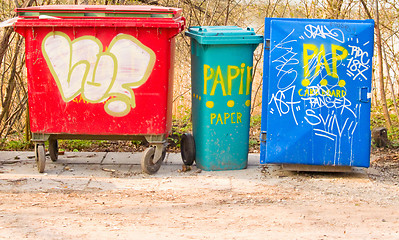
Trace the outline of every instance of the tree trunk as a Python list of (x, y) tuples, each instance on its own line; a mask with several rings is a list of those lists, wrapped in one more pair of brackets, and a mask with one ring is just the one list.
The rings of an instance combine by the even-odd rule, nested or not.
[(9, 45), (9, 41), (10, 37), (13, 32), (13, 28), (11, 27), (7, 27), (4, 31), (1, 42), (0, 43), (0, 68), (2, 65), (2, 61), (7, 50)]
[(12, 100), (14, 97), (14, 90), (16, 86), (16, 81), (15, 77), (16, 73), (16, 68), (18, 56), (22, 42), (19, 35), (18, 35), (15, 47), (13, 53), (14, 54), (13, 59), (11, 64), (12, 66), (10, 75), (8, 83), (6, 90), (6, 94), (5, 99), (2, 106), (2, 111), (0, 115), (0, 121), (3, 121), (3, 119), (7, 119), (8, 117)]
[(394, 88), (393, 81), (390, 75), (390, 67), (388, 63), (388, 59), (387, 57), (386, 50), (384, 47), (383, 50), (385, 60), (385, 64), (387, 71), (387, 79), (390, 86), (392, 97), (393, 102), (395, 110), (396, 115), (399, 119), (399, 113), (397, 104), (396, 99), (395, 92)]
[(382, 51), (381, 34), (379, 24), (379, 17), (378, 0), (376, 0), (376, 9), (375, 7), (376, 14), (375, 12), (376, 18), (375, 28), (376, 34), (377, 51), (378, 65), (378, 69), (380, 88), (379, 87), (384, 115), (386, 122), (386, 127), (390, 130), (392, 125), (387, 105), (385, 89), (383, 70), (383, 64), (384, 64), (382, 55)]
[[(376, 17), (375, 28), (376, 40), (377, 48), (378, 68), (379, 82), (380, 86), (379, 91), (380, 89), (380, 95), (382, 103), (383, 110), (386, 123), (386, 127), (391, 130), (391, 125), (392, 125), (387, 105), (384, 83), (383, 69), (382, 48), (381, 38), (381, 34), (379, 26), (379, 15), (378, 4), (378, 0), (376, 0), (375, 19)], [(364, 0), (360, 0), (369, 18), (372, 19), (372, 17), (370, 12)]]

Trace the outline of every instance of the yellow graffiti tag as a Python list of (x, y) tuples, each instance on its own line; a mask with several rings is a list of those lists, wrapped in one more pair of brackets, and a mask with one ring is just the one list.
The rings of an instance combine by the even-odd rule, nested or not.
[[(313, 76), (319, 76), (321, 66), (323, 66), (329, 76), (336, 78), (338, 78), (337, 69), (337, 62), (345, 59), (348, 55), (348, 51), (344, 47), (332, 44), (331, 45), (332, 59), (331, 57), (332, 64), (331, 68), (326, 57), (326, 53), (324, 44), (321, 44), (319, 49), (315, 44), (303, 44), (303, 51), (304, 73), (304, 78), (308, 78), (314, 70)], [(313, 63), (317, 58), (317, 63), (315, 68), (312, 67)], [(339, 50), (340, 54), (337, 54)]]
[(346, 91), (342, 90), (328, 90), (310, 89), (299, 89), (298, 91), (298, 95), (302, 97), (317, 96), (323, 96), (330, 97), (335, 96), (333, 97), (341, 98), (346, 96)]
[(215, 114), (217, 113), (211, 113), (210, 116), (211, 125), (216, 124), (214, 125), (222, 124), (220, 125), (231, 124), (235, 124), (242, 123), (241, 117), (242, 119), (242, 113), (240, 112), (233, 112), (231, 113), (227, 113), (219, 114), (221, 113)]
[(237, 94), (242, 95), (244, 94), (244, 87), (245, 89), (245, 94), (248, 95), (250, 94), (252, 79), (252, 66), (246, 66), (244, 62), (240, 66), (228, 65), (226, 71), (222, 71), (221, 65), (216, 66), (216, 70), (210, 66), (206, 64), (203, 65), (204, 95), (207, 95), (210, 87), (209, 95), (214, 96), (218, 90), (223, 96), (230, 95), (235, 95), (232, 91), (234, 82), (239, 80), (239, 86)]

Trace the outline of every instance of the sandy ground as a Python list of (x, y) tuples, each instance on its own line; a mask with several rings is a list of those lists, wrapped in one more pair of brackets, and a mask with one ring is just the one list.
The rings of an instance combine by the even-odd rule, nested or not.
[(372, 167), (368, 169), (356, 169), (348, 173), (318, 173), (285, 171), (274, 165), (262, 166), (257, 164), (259, 155), (251, 155), (248, 169), (236, 171), (210, 172), (197, 170), (194, 165), (191, 171), (183, 172), (179, 154), (169, 154), (164, 164), (156, 175), (150, 176), (141, 173), (139, 163), (139, 153), (68, 153), (55, 163), (48, 160), (45, 174), (37, 174), (30, 152), (0, 152), (0, 239), (186, 239), (399, 239), (399, 166), (395, 155), (374, 156)]

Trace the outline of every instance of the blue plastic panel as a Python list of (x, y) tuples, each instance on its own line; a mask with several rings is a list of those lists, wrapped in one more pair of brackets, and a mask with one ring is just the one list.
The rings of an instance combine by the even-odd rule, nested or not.
[[(373, 34), (374, 22), (370, 20), (361, 21), (341, 20), (281, 19), (266, 19), (265, 39), (265, 71), (263, 96), (262, 125), (262, 131), (266, 133), (266, 140), (261, 145), (261, 163), (285, 163), (315, 165), (330, 165), (368, 167), (370, 162), (370, 108), (373, 44)], [(267, 39), (271, 40), (269, 45)]]

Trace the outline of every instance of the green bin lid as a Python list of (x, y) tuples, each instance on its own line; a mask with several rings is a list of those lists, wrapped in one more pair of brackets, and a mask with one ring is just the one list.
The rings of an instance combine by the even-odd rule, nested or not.
[(62, 18), (102, 18), (106, 17), (119, 18), (170, 18), (179, 17), (181, 13), (181, 9), (164, 7), (136, 5), (49, 5), (43, 6), (21, 8), (17, 8), (16, 11), (19, 17), (26, 18), (33, 18), (41, 16), (48, 16)]
[(190, 27), (185, 33), (185, 35), (195, 39), (198, 43), (206, 45), (215, 44), (258, 44), (263, 42), (263, 36), (256, 34), (253, 28), (242, 28), (235, 26), (196, 26), (194, 27)]

